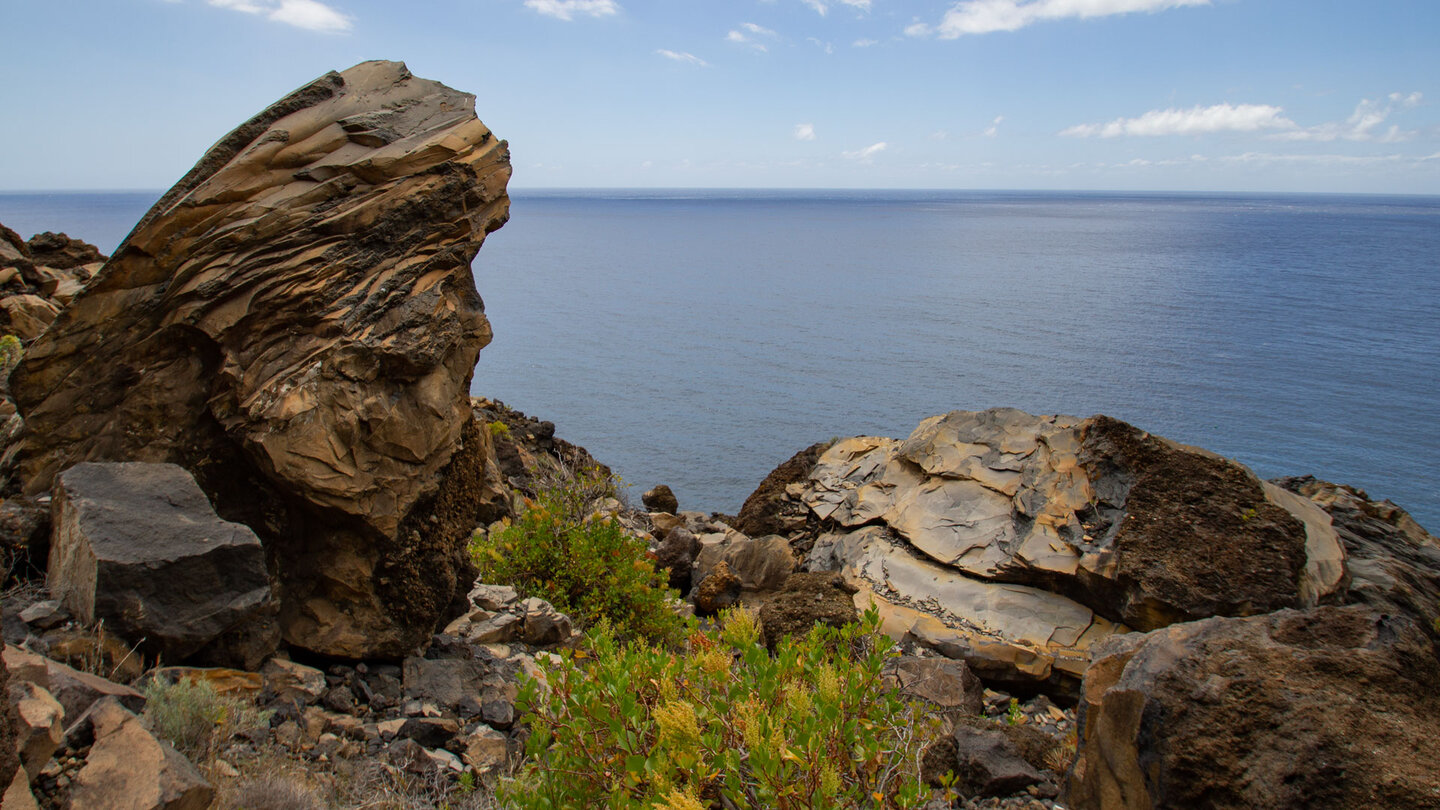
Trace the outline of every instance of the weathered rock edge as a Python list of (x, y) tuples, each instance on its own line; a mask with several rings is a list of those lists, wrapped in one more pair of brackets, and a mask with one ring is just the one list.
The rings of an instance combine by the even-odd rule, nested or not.
[[(448, 519), (423, 537), (424, 560), (411, 553), (430, 507), (454, 502), (447, 494), (457, 476), (451, 462), (471, 420), (468, 392), (478, 353), (491, 337), (469, 266), (485, 237), (508, 218), (509, 149), (474, 116), (474, 97), (414, 76), (399, 62), (369, 62), (321, 78), (295, 91), (220, 140), (142, 219), (105, 266), (30, 349), (11, 380), (26, 430), (5, 461), (25, 493), (46, 491), (59, 471), (86, 460), (174, 462), (191, 471), (224, 518), (248, 524), (261, 538), (280, 584), (282, 629), (289, 643), (326, 655), (356, 658), (399, 657), (421, 643), (467, 583), (461, 520)], [(482, 447), (466, 455), (472, 462), (494, 457)], [(470, 430), (470, 441), (486, 444), (485, 432)]]

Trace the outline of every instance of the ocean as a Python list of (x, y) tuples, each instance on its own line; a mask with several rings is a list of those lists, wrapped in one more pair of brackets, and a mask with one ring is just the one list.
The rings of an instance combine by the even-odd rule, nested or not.
[[(923, 417), (951, 410), (1011, 406), (1038, 413), (1109, 414), (1170, 438), (1237, 458), (1263, 477), (1311, 474), (1393, 499), (1433, 531), (1440, 526), (1440, 216), (1440, 197), (1012, 192), (796, 191), (586, 191), (513, 191), (512, 221), (489, 238), (473, 267), (496, 336), (477, 366), (473, 391), (556, 423), (558, 435), (584, 446), (631, 485), (632, 501), (655, 482), (671, 485), (684, 509), (732, 512), (772, 468), (812, 442), (858, 434), (904, 437)], [(57, 229), (112, 250), (160, 193), (0, 194), (0, 221), (25, 235)]]

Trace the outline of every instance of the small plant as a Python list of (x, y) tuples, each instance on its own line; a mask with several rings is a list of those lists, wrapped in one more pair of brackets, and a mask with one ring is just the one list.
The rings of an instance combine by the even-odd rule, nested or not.
[(23, 346), (19, 338), (11, 333), (0, 336), (0, 373), (7, 373), (15, 367), (22, 358), (24, 351)]
[(604, 620), (615, 633), (623, 637), (639, 636), (658, 643), (679, 644), (689, 625), (672, 610), (670, 602), (679, 595), (665, 587), (667, 579), (648, 559), (644, 542), (628, 534), (614, 518), (587, 521), (594, 493), (605, 488), (591, 479), (581, 479), (577, 485), (543, 490), (535, 499), (526, 501), (527, 508), (511, 526), (471, 539), (471, 552), (483, 582), (514, 585), (523, 596), (543, 598), (571, 616), (582, 629), (594, 627)]
[(322, 804), (313, 791), (294, 779), (276, 775), (270, 775), (241, 782), (232, 801), (235, 810), (321, 810)]
[(1025, 718), (1018, 699), (1011, 697), (1006, 713), (1006, 721), (1009, 725), (1014, 726), (1023, 723)]
[(144, 715), (153, 733), (174, 745), (177, 750), (193, 759), (202, 758), (209, 754), (217, 737), (268, 725), (269, 713), (259, 711), (247, 701), (221, 695), (208, 682), (185, 678), (169, 683), (157, 678), (150, 681), (144, 691), (147, 700)]
[(510, 433), (510, 429), (508, 425), (502, 421), (497, 420), (487, 424), (487, 429), (492, 437), (508, 436)]
[(720, 628), (690, 634), (685, 654), (678, 655), (641, 643), (622, 644), (603, 631), (593, 632), (584, 653), (565, 652), (563, 660), (548, 667), (544, 686), (532, 679), (523, 684), (519, 703), (531, 728), (526, 761), (516, 779), (502, 784), (501, 795), (519, 808), (543, 810), (578, 807), (647, 808), (654, 810), (699, 810), (713, 806), (759, 809), (919, 807), (929, 792), (918, 779), (922, 742), (934, 723), (882, 682), (882, 668), (892, 653), (890, 639), (877, 633), (879, 614), (872, 607), (862, 624), (839, 629), (817, 625), (806, 637), (782, 640), (773, 657), (759, 641), (752, 616), (740, 610), (722, 614)]

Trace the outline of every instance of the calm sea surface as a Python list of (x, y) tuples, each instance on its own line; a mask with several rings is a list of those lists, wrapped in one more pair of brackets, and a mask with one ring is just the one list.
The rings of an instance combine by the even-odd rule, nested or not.
[[(854, 434), (904, 436), (925, 416), (954, 409), (1014, 406), (1036, 413), (1110, 414), (1165, 436), (1235, 457), (1266, 477), (1310, 473), (1395, 500), (1434, 531), (1440, 522), (1440, 198), (969, 192), (584, 192), (515, 192), (511, 223), (489, 238), (474, 267), (496, 336), (477, 367), (473, 390), (554, 422), (560, 435), (585, 446), (640, 490), (663, 481), (675, 489), (683, 508), (733, 512), (769, 469), (813, 441)], [(0, 221), (26, 235), (60, 229), (111, 250), (159, 193), (0, 195)]]

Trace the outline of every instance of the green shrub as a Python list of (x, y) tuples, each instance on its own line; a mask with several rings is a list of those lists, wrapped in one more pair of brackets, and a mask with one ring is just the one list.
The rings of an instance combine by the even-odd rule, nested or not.
[(511, 430), (505, 422), (496, 420), (487, 424), (487, 428), (492, 436), (496, 437), (503, 436), (508, 436)]
[(0, 373), (5, 373), (11, 370), (22, 359), (24, 352), (22, 344), (18, 337), (12, 334), (6, 334), (0, 337)]
[(511, 526), (472, 539), (471, 552), (483, 582), (514, 585), (522, 596), (543, 598), (567, 614), (584, 630), (605, 622), (620, 637), (639, 636), (658, 643), (679, 644), (688, 626), (671, 608), (671, 600), (679, 595), (665, 587), (668, 578), (647, 559), (645, 542), (628, 534), (614, 518), (593, 519), (589, 512), (595, 493), (605, 489), (584, 478), (575, 485), (543, 489)]
[(183, 677), (172, 683), (156, 678), (146, 685), (144, 692), (147, 700), (143, 714), (150, 728), (155, 735), (170, 742), (178, 750), (193, 759), (208, 755), (218, 734), (222, 736), (268, 724), (269, 714), (257, 710), (252, 704), (236, 698), (221, 695), (207, 682)]
[(919, 806), (929, 795), (919, 780), (919, 755), (931, 721), (882, 683), (881, 668), (890, 654), (891, 640), (877, 633), (878, 611), (871, 609), (862, 624), (838, 629), (817, 625), (806, 637), (783, 640), (773, 657), (760, 642), (754, 619), (741, 610), (724, 614), (721, 629), (692, 633), (684, 656), (638, 643), (622, 644), (605, 632), (591, 633), (588, 649), (547, 667), (545, 685), (530, 680), (521, 687), (520, 704), (531, 730), (525, 763), (515, 779), (502, 785), (502, 795), (521, 808), (556, 810), (569, 807), (652, 808), (699, 810), (718, 800), (733, 808), (906, 808)]

